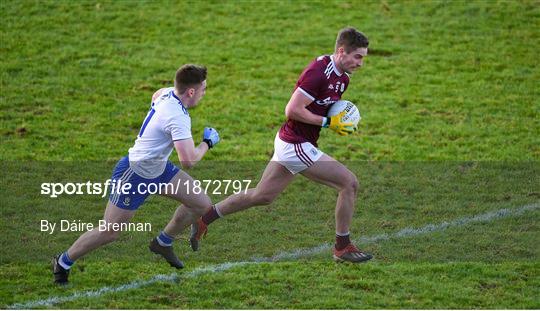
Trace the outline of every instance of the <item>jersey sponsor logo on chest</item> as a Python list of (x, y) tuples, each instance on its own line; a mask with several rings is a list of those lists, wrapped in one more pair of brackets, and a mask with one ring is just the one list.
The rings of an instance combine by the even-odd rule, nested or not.
[(332, 100), (331, 97), (328, 97), (322, 100), (317, 100), (314, 102), (318, 105), (323, 106), (327, 106), (332, 104), (336, 102), (336, 100)]

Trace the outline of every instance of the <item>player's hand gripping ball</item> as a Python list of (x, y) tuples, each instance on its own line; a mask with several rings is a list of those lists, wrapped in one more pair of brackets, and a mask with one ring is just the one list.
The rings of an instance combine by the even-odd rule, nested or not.
[(358, 109), (352, 102), (344, 100), (339, 100), (332, 105), (328, 112), (327, 116), (329, 120), (328, 127), (340, 135), (345, 136), (350, 134), (357, 130), (358, 123), (361, 119), (360, 113)]

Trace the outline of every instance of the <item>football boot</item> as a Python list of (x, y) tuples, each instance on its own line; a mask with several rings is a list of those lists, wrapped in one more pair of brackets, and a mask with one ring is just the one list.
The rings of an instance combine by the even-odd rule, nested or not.
[(59, 263), (59, 259), (60, 261), (61, 254), (58, 254), (52, 258), (51, 265), (52, 270), (54, 278), (54, 283), (57, 284), (62, 285), (66, 285), (68, 282), (68, 278), (70, 270), (68, 269), (64, 269)]
[(357, 263), (367, 261), (373, 258), (373, 256), (360, 250), (354, 245), (351, 243), (341, 250), (338, 250), (334, 248), (333, 253), (333, 257), (335, 261), (340, 262), (350, 262)]
[(206, 236), (208, 229), (207, 225), (202, 221), (202, 218), (198, 218), (196, 223), (192, 224), (191, 227), (189, 242), (191, 247), (193, 251), (197, 251), (199, 248), (199, 243), (200, 239), (204, 236)]
[(151, 252), (161, 255), (171, 266), (177, 269), (181, 269), (185, 266), (184, 265), (179, 259), (174, 252), (172, 246), (162, 246), (158, 243), (157, 238), (154, 238), (150, 243), (149, 248)]

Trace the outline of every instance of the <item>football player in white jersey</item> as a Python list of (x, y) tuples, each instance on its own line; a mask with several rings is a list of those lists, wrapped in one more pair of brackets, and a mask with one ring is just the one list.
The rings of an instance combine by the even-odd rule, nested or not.
[[(217, 130), (205, 127), (202, 142), (196, 146), (191, 133), (191, 121), (188, 109), (197, 105), (205, 93), (207, 69), (202, 66), (187, 64), (177, 70), (173, 87), (160, 89), (153, 95), (150, 109), (142, 124), (137, 138), (133, 147), (129, 149), (129, 153), (118, 162), (113, 172), (111, 180), (117, 185), (115, 190), (112, 186), (103, 219), (107, 224), (107, 231), (96, 228), (81, 235), (69, 249), (53, 258), (52, 265), (55, 283), (66, 284), (71, 266), (78, 259), (93, 250), (117, 239), (121, 231), (114, 231), (114, 223), (119, 228), (121, 224), (129, 223), (136, 211), (149, 195), (148, 184), (162, 185), (168, 183), (175, 185), (192, 185), (192, 177), (167, 160), (175, 148), (183, 168), (190, 168), (203, 158), (206, 152), (220, 141)], [(182, 268), (183, 264), (173, 252), (172, 244), (173, 238), (211, 207), (211, 200), (206, 194), (194, 191), (185, 186), (177, 187), (165, 188), (160, 194), (181, 202), (170, 222), (159, 235), (151, 241), (149, 247), (152, 252), (162, 255), (174, 268)], [(130, 191), (120, 191), (120, 185), (130, 184)]]

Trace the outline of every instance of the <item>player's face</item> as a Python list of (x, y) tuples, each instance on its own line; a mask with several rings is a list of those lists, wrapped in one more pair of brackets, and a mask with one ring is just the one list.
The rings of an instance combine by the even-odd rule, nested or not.
[(195, 107), (205, 94), (206, 88), (206, 80), (204, 80), (204, 81), (194, 88), (193, 87), (193, 91), (190, 90), (190, 94), (188, 106), (191, 107)]
[(349, 53), (346, 52), (344, 48), (339, 48), (338, 53), (341, 57), (340, 56), (339, 66), (341, 70), (350, 74), (361, 67), (362, 67), (363, 63), (364, 57), (366, 57), (368, 53), (368, 48), (358, 48), (354, 50)]

